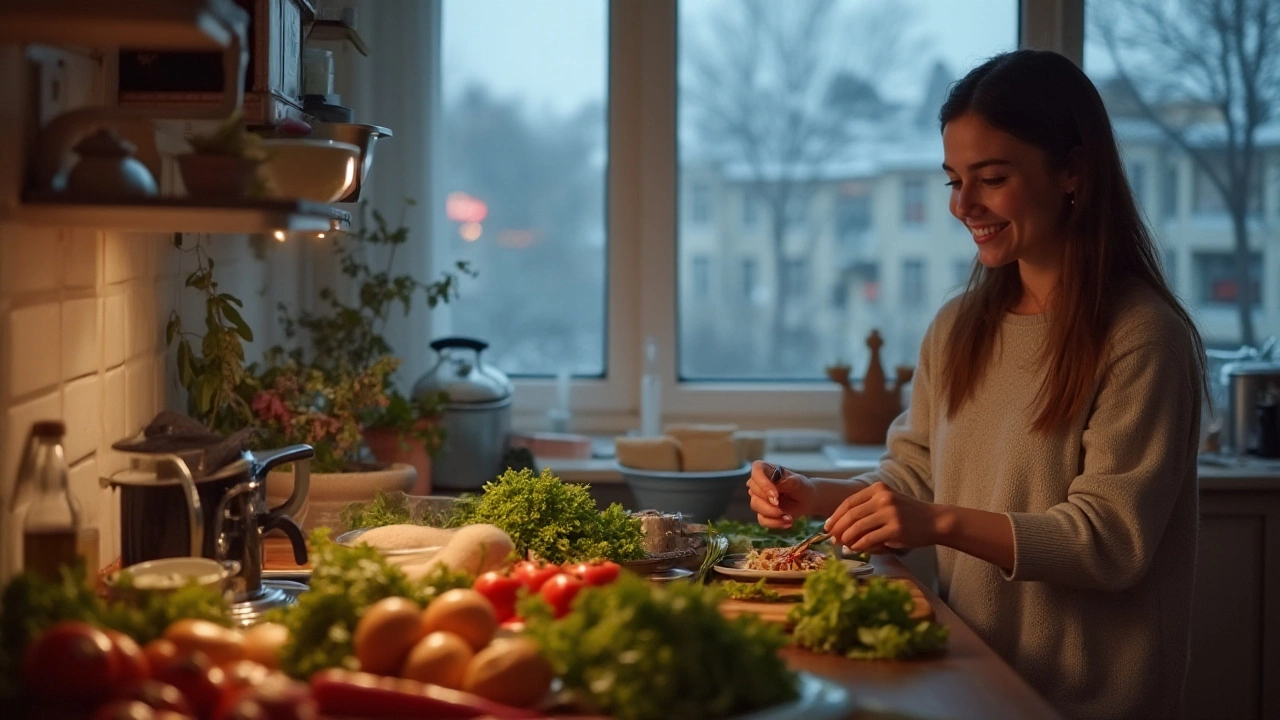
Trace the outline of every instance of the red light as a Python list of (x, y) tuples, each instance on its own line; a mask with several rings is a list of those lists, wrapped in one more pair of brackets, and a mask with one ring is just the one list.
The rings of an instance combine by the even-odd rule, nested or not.
[(448, 195), (446, 201), (446, 215), (449, 220), (461, 223), (481, 223), (487, 216), (487, 206), (484, 202), (461, 191), (455, 191)]

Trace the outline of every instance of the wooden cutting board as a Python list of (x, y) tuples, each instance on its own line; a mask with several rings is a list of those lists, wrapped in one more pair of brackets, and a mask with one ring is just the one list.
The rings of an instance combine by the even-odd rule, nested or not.
[[(788, 611), (802, 600), (803, 594), (803, 586), (796, 584), (769, 584), (769, 588), (778, 592), (782, 599), (775, 602), (752, 601), (729, 599), (723, 601), (720, 606), (720, 610), (726, 617), (733, 618), (743, 614), (754, 614), (764, 621), (785, 625)], [(902, 584), (911, 594), (914, 604), (909, 617), (916, 620), (932, 619), (933, 613), (932, 608), (917, 585), (913, 581), (903, 578), (887, 578), (892, 582)]]

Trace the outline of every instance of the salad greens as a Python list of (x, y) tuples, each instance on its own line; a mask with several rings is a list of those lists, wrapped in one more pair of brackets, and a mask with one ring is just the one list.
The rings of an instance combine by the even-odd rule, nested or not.
[(753, 583), (738, 582), (729, 580), (720, 583), (720, 588), (728, 598), (742, 600), (778, 601), (782, 598), (777, 591), (770, 589), (766, 586), (766, 578), (760, 578), (757, 582)]
[(729, 621), (718, 611), (720, 592), (694, 583), (672, 583), (656, 589), (644, 580), (625, 573), (612, 585), (584, 589), (575, 600), (574, 611), (560, 620), (552, 620), (548, 607), (537, 613), (533, 602), (521, 606), (527, 614), (527, 633), (537, 641), (571, 695), (590, 709), (624, 720), (721, 718), (764, 708), (794, 699), (798, 695), (797, 678), (777, 652), (786, 642), (781, 629), (748, 615)]
[(840, 563), (829, 563), (805, 579), (803, 602), (788, 612), (788, 621), (794, 625), (793, 638), (797, 645), (819, 652), (840, 654), (853, 659), (904, 659), (941, 652), (947, 644), (948, 627), (926, 620), (917, 622), (909, 617), (914, 602), (909, 591), (897, 583), (876, 576), (863, 583), (848, 575)]
[[(729, 538), (729, 554), (744, 554), (753, 549), (762, 549), (776, 547), (787, 547), (795, 545), (822, 529), (826, 519), (806, 517), (797, 519), (789, 529), (777, 530), (766, 528), (756, 523), (727, 520), (717, 521), (709, 524), (709, 528), (724, 535)], [(830, 554), (834, 548), (834, 542), (828, 541), (814, 546), (814, 550)], [(844, 557), (867, 562), (870, 558), (869, 554), (848, 552)]]
[(605, 511), (597, 511), (595, 503), (585, 486), (565, 483), (546, 469), (536, 476), (530, 469), (514, 470), (509, 469), (495, 480), (486, 484), (482, 495), (460, 498), (453, 525), (488, 523), (501, 528), (512, 538), (517, 553), (523, 556), (530, 554), (551, 563), (606, 559), (621, 562), (645, 557), (640, 519), (630, 517), (620, 504), (613, 503)]
[(310, 540), (314, 563), (308, 592), (301, 593), (296, 604), (272, 612), (270, 619), (282, 623), (289, 629), (290, 637), (281, 652), (281, 669), (296, 678), (305, 679), (318, 670), (333, 667), (355, 669), (352, 645), (353, 635), (360, 617), (369, 606), (382, 599), (394, 596), (410, 598), (425, 607), (433, 598), (449, 589), (471, 587), (472, 578), (439, 565), (419, 583), (409, 580), (400, 568), (388, 564), (377, 549), (363, 544), (344, 546), (331, 541), (323, 528), (312, 533)]
[(413, 524), (413, 520), (407, 496), (403, 494), (391, 494), (379, 490), (372, 501), (365, 503), (352, 503), (340, 511), (340, 524), (348, 530), (353, 530), (399, 524)]

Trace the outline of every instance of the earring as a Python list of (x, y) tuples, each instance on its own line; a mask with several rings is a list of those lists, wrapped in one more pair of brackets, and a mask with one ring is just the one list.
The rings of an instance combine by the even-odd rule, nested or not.
[(1073, 193), (1075, 192), (1069, 193), (1069, 201), (1070, 205), (1074, 206), (1075, 204), (1075, 193)]

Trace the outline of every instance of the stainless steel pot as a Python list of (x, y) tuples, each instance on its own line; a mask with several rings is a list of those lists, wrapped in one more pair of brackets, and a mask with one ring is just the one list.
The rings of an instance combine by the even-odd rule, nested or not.
[(437, 489), (476, 490), (495, 478), (503, 469), (502, 464), (508, 445), (511, 422), (512, 384), (503, 372), (482, 362), (481, 352), (489, 346), (485, 341), (462, 337), (448, 337), (433, 341), (430, 346), (438, 355), (437, 362), (413, 386), (414, 399), (423, 403), (442, 391), (447, 396), (441, 419), (444, 437), (440, 452), (433, 460), (432, 483)]
[(1280, 393), (1280, 363), (1269, 361), (1241, 361), (1225, 365), (1221, 371), (1228, 390), (1228, 411), (1224, 417), (1223, 434), (1226, 445), (1237, 457), (1242, 458), (1257, 451), (1260, 441), (1258, 434), (1257, 407), (1270, 394)]

